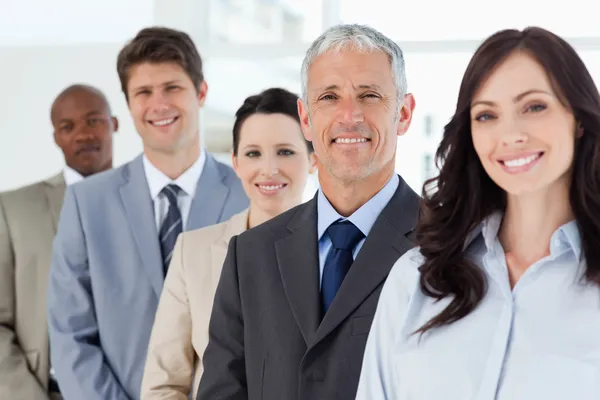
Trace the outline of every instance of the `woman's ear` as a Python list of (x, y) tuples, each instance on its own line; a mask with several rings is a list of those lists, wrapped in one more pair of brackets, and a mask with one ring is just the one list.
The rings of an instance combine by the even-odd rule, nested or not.
[(238, 161), (237, 157), (233, 151), (232, 150), (232, 155), (231, 153), (232, 159), (232, 166), (235, 172), (239, 179), (239, 175), (238, 170), (239, 170)]

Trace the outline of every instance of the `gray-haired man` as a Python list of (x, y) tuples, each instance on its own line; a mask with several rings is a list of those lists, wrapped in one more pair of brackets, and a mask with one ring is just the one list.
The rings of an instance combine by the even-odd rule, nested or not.
[(415, 102), (411, 94), (407, 94), (402, 51), (395, 43), (371, 28), (355, 25), (339, 25), (328, 30), (312, 44), (306, 55), (302, 70), (303, 97), (298, 106), (305, 137), (312, 142), (318, 159), (320, 189), (312, 200), (260, 226), (232, 239), (217, 291), (210, 326), (210, 339), (203, 361), (205, 371), (199, 386), (197, 400), (232, 399), (280, 400), (311, 399), (353, 399), (356, 393), (364, 348), (382, 286), (393, 263), (413, 245), (406, 236), (413, 228), (418, 214), (419, 198), (394, 171), (397, 140), (409, 127)]

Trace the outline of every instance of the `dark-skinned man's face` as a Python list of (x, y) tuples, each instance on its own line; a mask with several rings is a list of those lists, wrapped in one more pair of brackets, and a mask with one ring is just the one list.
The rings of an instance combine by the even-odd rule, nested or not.
[(53, 107), (52, 120), (55, 141), (62, 151), (67, 165), (75, 170), (85, 177), (112, 168), (112, 134), (118, 130), (118, 122), (116, 118), (112, 117), (108, 106), (103, 98), (92, 92), (84, 90), (76, 90), (57, 100)]

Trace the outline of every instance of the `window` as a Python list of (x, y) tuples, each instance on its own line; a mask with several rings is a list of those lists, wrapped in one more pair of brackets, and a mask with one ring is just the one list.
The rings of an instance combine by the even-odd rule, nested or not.
[(434, 132), (434, 119), (433, 115), (429, 114), (426, 114), (424, 118), (424, 125), (423, 130), (424, 136), (428, 138), (432, 136)]
[(286, 58), (254, 60), (232, 58), (207, 58), (204, 68), (205, 75), (209, 88), (204, 115), (206, 130), (205, 144), (210, 151), (221, 152), (230, 150), (232, 141), (231, 134), (236, 110), (242, 105), (246, 97), (260, 92), (271, 87), (281, 87), (300, 95), (300, 69), (302, 61), (302, 56)]
[(579, 55), (583, 60), (595, 83), (597, 87), (600, 82), (600, 49), (596, 50), (590, 51), (579, 51)]
[(63, 0), (58, 5), (56, 1), (40, 0), (19, 0), (21, 1), (3, 2), (5, 6), (0, 14), (0, 46), (38, 46), (122, 42), (132, 37), (142, 28), (153, 24), (154, 14), (153, 2), (146, 0), (109, 0), (97, 1)]
[(211, 26), (211, 39), (216, 42), (233, 43), (259, 44), (293, 42), (303, 42), (312, 40), (321, 33), (323, 0), (244, 0), (244, 2), (228, 1), (221, 1), (213, 2), (210, 16)]
[(498, 3), (484, 4), (477, 0), (459, 0), (451, 1), (439, 0), (418, 2), (412, 1), (369, 0), (366, 8), (363, 0), (339, 0), (341, 19), (344, 23), (360, 23), (370, 25), (397, 41), (417, 41), (471, 39), (480, 40), (498, 30), (509, 28), (523, 28), (529, 25), (538, 25), (565, 37), (586, 36), (600, 36), (600, 27), (597, 22), (597, 15), (593, 12), (581, 12), (589, 8), (589, 0), (570, 0), (567, 6), (550, 3), (530, 2), (519, 0), (504, 0)]
[(427, 153), (423, 155), (423, 170), (424, 180), (431, 179), (434, 175), (434, 167), (433, 156)]

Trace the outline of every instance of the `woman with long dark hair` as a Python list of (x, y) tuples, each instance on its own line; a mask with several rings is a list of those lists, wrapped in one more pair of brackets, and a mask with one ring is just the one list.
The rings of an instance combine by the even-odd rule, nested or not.
[(540, 27), (501, 31), (488, 38), (476, 51), (463, 77), (455, 114), (445, 128), (436, 156), (441, 173), (424, 185), (421, 218), (415, 233), (418, 246), (398, 260), (384, 286), (368, 341), (357, 399), (440, 400), (531, 400), (598, 399), (600, 395), (600, 95), (582, 60), (566, 41)]

